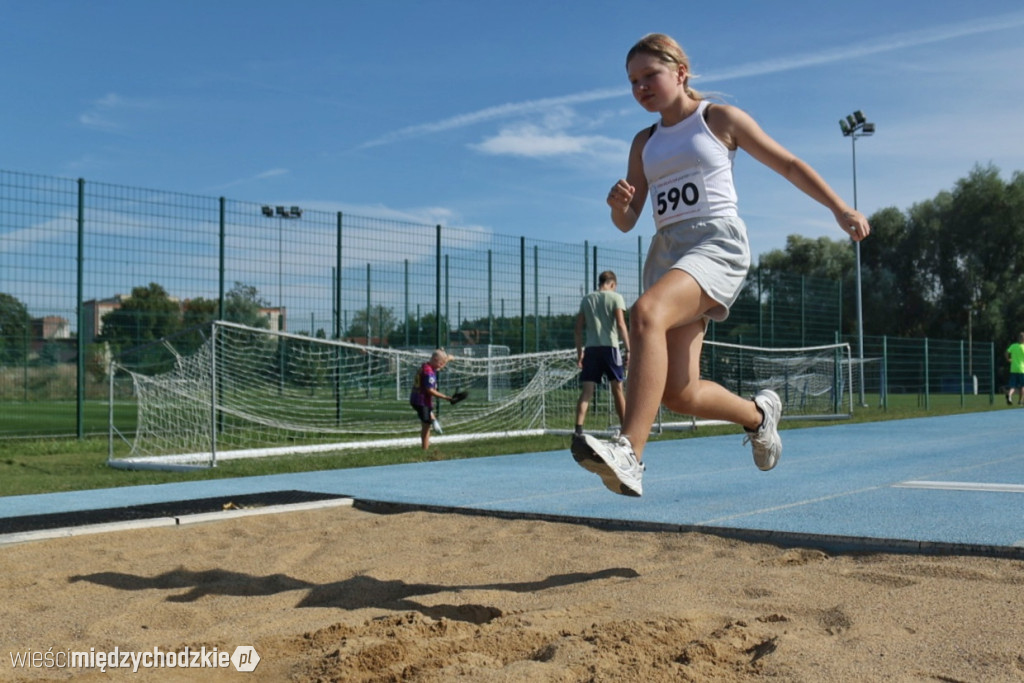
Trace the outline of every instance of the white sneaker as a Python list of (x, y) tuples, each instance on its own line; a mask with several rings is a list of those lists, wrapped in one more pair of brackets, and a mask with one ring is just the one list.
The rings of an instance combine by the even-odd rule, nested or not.
[(638, 461), (627, 436), (617, 436), (607, 441), (601, 441), (589, 434), (574, 436), (571, 448), (574, 459), (585, 469), (600, 476), (606, 488), (618, 494), (637, 497), (642, 496), (642, 476), (646, 466)]
[(755, 403), (764, 415), (762, 424), (755, 432), (748, 432), (743, 444), (752, 443), (754, 462), (760, 470), (767, 471), (775, 467), (781, 455), (782, 445), (777, 427), (782, 414), (782, 402), (777, 393), (771, 390), (766, 389), (758, 392), (753, 399)]
[(443, 434), (443, 431), (439, 422), (436, 418), (432, 422), (432, 427), (437, 434)]

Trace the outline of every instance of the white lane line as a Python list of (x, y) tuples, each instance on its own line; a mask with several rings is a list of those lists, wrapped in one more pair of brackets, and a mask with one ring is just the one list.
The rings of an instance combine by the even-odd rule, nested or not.
[(712, 526), (738, 519), (795, 508), (857, 495), (887, 488), (884, 484), (855, 490), (845, 491), (809, 499), (800, 500), (785, 504), (752, 510), (742, 512), (721, 517), (694, 522), (695, 525), (705, 525)]
[(792, 502), (787, 504), (752, 510), (716, 518), (695, 522), (698, 525), (716, 525), (742, 518), (785, 510), (879, 490), (887, 488), (914, 488), (942, 490), (986, 491), (1024, 493), (1024, 485), (1004, 484), (993, 484), (966, 482), (908, 481), (894, 484), (875, 486)]
[(195, 524), (221, 521), (249, 516), (284, 513), (354, 505), (354, 498), (337, 498), (297, 503), (243, 508), (186, 515), (170, 516), (92, 524), (79, 526), (0, 534), (0, 547), (20, 543), (120, 531)]
[(997, 492), (1024, 493), (1024, 485), (974, 482), (936, 481), (906, 481), (892, 485), (897, 488), (911, 488), (941, 490), (978, 491)]

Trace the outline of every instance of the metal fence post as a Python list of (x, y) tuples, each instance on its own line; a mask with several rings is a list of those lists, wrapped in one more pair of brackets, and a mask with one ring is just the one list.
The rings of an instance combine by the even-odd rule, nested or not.
[(592, 290), (590, 282), (590, 250), (589, 241), (585, 240), (583, 245), (584, 257), (583, 261), (584, 265), (583, 279), (584, 285), (583, 291), (584, 295)]
[(882, 336), (882, 375), (880, 388), (881, 396), (880, 402), (883, 410), (887, 410), (888, 406), (888, 348), (887, 344), (888, 340), (887, 336)]
[[(447, 346), (450, 340), (450, 333), (451, 329), (450, 320), (451, 317), (450, 312), (450, 262), (449, 255), (445, 253), (444, 258), (444, 333), (442, 337), (442, 343), (438, 346)], [(438, 323), (440, 330), (441, 324), (440, 319)]]
[(407, 348), (410, 344), (410, 311), (409, 288), (409, 261), (407, 257), (404, 261), (404, 311), (405, 345)]
[(960, 403), (962, 409), (965, 404), (966, 387), (965, 374), (965, 361), (964, 340), (960, 340), (959, 345), (960, 367), (959, 366), (960, 386)]
[(225, 254), (226, 232), (226, 222), (225, 218), (226, 200), (222, 195), (219, 199), (219, 248), (218, 271), (218, 309), (217, 320), (225, 320)]
[(540, 351), (540, 328), (539, 305), (539, 254), (538, 245), (535, 244), (533, 248), (533, 262), (534, 266), (533, 270), (534, 290), (534, 330), (535, 346), (534, 351)]
[(520, 353), (526, 353), (526, 252), (525, 237), (521, 236), (520, 239)]
[(342, 335), (341, 319), (343, 283), (342, 284), (343, 231), (343, 216), (342, 212), (337, 212), (336, 239), (336, 263), (335, 267), (337, 274), (337, 278), (335, 282), (335, 286), (336, 306), (334, 312), (334, 319), (335, 338), (340, 339)]
[[(76, 297), (77, 321), (77, 370), (76, 387), (77, 391), (76, 402), (76, 431), (78, 440), (84, 439), (85, 364), (85, 346), (84, 323), (85, 316), (84, 305), (84, 202), (85, 180), (79, 177), (78, 181), (77, 230), (77, 293)], [(28, 362), (27, 355), (25, 360), (26, 366)]]
[(643, 255), (642, 236), (638, 235), (637, 252), (637, 266), (638, 288), (638, 296), (642, 294), (644, 290), (643, 281)]
[(990, 342), (989, 346), (990, 348), (990, 405), (993, 405), (995, 401), (995, 346), (994, 342)]
[(440, 224), (436, 224), (435, 279), (435, 348), (439, 348), (442, 346), (441, 331), (441, 287), (442, 283), (441, 258), (442, 228)]
[(764, 318), (763, 293), (763, 269), (758, 265), (757, 272), (757, 301), (758, 331), (758, 345), (764, 346)]
[[(488, 248), (487, 255), (487, 289), (488, 293), (487, 298), (488, 326), (488, 346), (494, 345), (493, 330), (494, 324), (493, 301), (493, 277), (492, 250)], [(490, 350), (488, 350), (488, 357), (490, 357)]]
[(930, 379), (929, 356), (929, 341), (927, 337), (923, 339), (924, 353), (924, 382), (925, 404), (925, 409), (930, 409)]

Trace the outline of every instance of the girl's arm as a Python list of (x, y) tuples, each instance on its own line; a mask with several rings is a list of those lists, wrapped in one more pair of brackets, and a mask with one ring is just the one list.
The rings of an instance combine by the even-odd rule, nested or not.
[(634, 227), (645, 204), (648, 188), (646, 178), (643, 171), (642, 152), (650, 133), (650, 129), (643, 129), (634, 138), (630, 150), (626, 178), (618, 181), (609, 192), (607, 202), (611, 209), (611, 218), (614, 225), (623, 232), (628, 232)]
[(854, 241), (859, 241), (870, 235), (870, 227), (866, 218), (858, 211), (848, 206), (832, 189), (810, 165), (795, 156), (764, 132), (752, 117), (740, 109), (732, 106), (719, 104), (712, 107), (708, 113), (708, 122), (714, 133), (731, 149), (742, 148), (754, 158), (777, 172), (806, 194), (831, 210), (838, 224)]

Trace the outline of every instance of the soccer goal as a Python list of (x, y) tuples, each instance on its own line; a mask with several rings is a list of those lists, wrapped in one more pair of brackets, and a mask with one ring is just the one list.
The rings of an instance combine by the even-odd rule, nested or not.
[[(163, 344), (174, 356), (172, 370), (150, 374), (143, 369), (112, 363), (111, 375), (130, 376), (137, 408), (130, 453), (120, 458), (113, 457), (113, 442), (119, 437), (129, 442), (126, 430), (117, 428), (111, 417), (109, 464), (116, 467), (168, 469), (215, 466), (219, 459), (325, 452), (387, 444), (418, 444), (420, 425), (408, 402), (413, 380), (432, 350), (404, 350), (307, 337), (224, 322), (213, 323), (205, 343), (189, 355), (178, 354), (171, 344)], [(576, 397), (576, 358), (573, 350), (511, 355), (504, 346), (450, 348), (453, 359), (439, 375), (440, 390), (449, 395), (463, 389), (471, 396), (454, 407), (439, 401), (435, 407), (445, 435), (436, 441), (545, 433), (550, 428), (570, 428)]]
[[(297, 335), (225, 322), (212, 323), (203, 343), (186, 355), (177, 351), (171, 339), (157, 345), (170, 356), (148, 366), (112, 361), (109, 465), (129, 469), (174, 469), (216, 466), (218, 460), (340, 451), (350, 449), (419, 443), (419, 421), (408, 403), (414, 377), (433, 349), (395, 349)], [(467, 346), (448, 349), (453, 359), (439, 375), (440, 389), (448, 395), (465, 389), (470, 398), (454, 406), (439, 401), (435, 407), (444, 432), (434, 442), (572, 432), (579, 389), (575, 349), (511, 355), (506, 347)], [(707, 341), (702, 359), (702, 374), (747, 397), (766, 386), (777, 390), (785, 403), (784, 417), (845, 417), (852, 411), (852, 398), (845, 398), (849, 386), (849, 345), (774, 350)], [(115, 415), (115, 379), (129, 378), (137, 415), (133, 427), (116, 424)], [(656, 429), (694, 428), (695, 419), (664, 412)], [(131, 445), (127, 456), (114, 457), (114, 444), (119, 438)], [(588, 425), (600, 432), (595, 402)]]
[[(705, 342), (701, 360), (701, 377), (717, 382), (737, 395), (750, 397), (762, 389), (772, 389), (778, 393), (783, 403), (783, 419), (825, 420), (846, 419), (852, 416), (854, 383), (849, 343), (840, 343), (817, 346), (785, 348), (758, 347), (709, 340)], [(663, 409), (656, 428), (665, 429), (692, 428), (695, 418), (679, 415)]]

